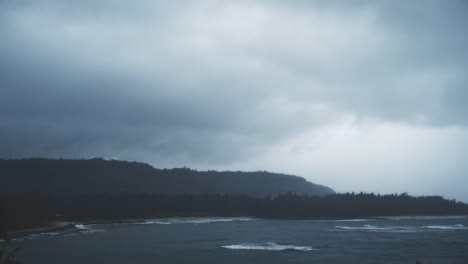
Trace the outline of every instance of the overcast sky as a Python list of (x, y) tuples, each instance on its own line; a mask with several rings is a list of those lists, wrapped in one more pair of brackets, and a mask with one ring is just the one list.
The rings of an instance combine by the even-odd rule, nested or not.
[(85, 158), (98, 156), (147, 162), (156, 167), (190, 167), (202, 170), (264, 170), (299, 175), (313, 182), (330, 186), (339, 192), (360, 191), (383, 193), (438, 194), (468, 202), (468, 0), (379, 1), (120, 1), (0, 0), (0, 158), (48, 157)]

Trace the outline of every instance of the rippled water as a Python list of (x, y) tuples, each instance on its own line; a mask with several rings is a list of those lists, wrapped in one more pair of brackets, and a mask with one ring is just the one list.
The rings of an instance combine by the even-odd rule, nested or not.
[(415, 263), (417, 259), (422, 263), (468, 263), (468, 225), (465, 219), (421, 219), (381, 220), (365, 219), (318, 221), (308, 220), (264, 220), (245, 218), (238, 219), (220, 218), (186, 219), (156, 220), (130, 224), (78, 225), (73, 229), (60, 232), (45, 233), (19, 239), (13, 242), (23, 248), (19, 259), (25, 264), (65, 263), (69, 264), (80, 263), (205, 263), (389, 263)]

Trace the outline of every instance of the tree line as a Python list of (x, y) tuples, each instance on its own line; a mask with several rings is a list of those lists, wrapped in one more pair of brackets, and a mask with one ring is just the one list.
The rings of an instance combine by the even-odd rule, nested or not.
[(118, 220), (122, 219), (170, 217), (224, 217), (245, 216), (280, 219), (335, 218), (353, 218), (404, 215), (468, 215), (468, 205), (454, 200), (447, 200), (440, 196), (424, 196), (414, 197), (405, 193), (399, 194), (382, 195), (370, 193), (353, 193), (335, 194), (322, 197), (298, 195), (290, 193), (276, 196), (256, 197), (209, 194), (203, 195), (160, 195), (124, 193), (116, 194), (61, 195), (38, 193), (5, 193), (0, 193), (0, 225), (9, 230), (21, 229), (46, 225), (51, 221), (61, 220), (66, 221)]

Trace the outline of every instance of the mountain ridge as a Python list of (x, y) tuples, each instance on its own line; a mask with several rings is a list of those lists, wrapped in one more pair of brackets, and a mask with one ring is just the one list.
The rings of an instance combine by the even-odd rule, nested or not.
[(30, 158), (26, 159), (0, 159), (0, 191), (15, 192), (74, 193), (78, 194), (89, 193), (137, 193), (160, 194), (220, 194), (253, 196), (257, 197), (290, 193), (295, 193), (301, 195), (313, 195), (322, 196), (335, 193), (332, 188), (310, 182), (303, 178), (298, 176), (262, 171), (249, 172), (237, 171), (198, 171), (187, 168), (159, 169), (146, 163), (115, 160), (109, 160), (101, 158), (83, 159), (63, 159)]

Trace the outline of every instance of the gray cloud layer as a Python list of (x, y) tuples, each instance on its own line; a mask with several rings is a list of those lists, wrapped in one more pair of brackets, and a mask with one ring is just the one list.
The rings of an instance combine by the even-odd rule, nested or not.
[[(299, 1), (204, 1), (187, 3), (174, 1), (170, 4), (154, 1), (62, 1), (58, 0), (0, 1), (0, 157), (11, 158), (36, 156), (67, 157), (116, 156), (123, 159), (140, 160), (167, 167), (189, 165), (201, 168), (272, 169), (303, 174), (313, 180), (338, 186), (376, 191), (403, 191), (398, 186), (403, 180), (386, 189), (368, 183), (381, 175), (343, 153), (350, 149), (361, 150), (352, 155), (364, 158), (384, 157), (386, 148), (376, 149), (369, 146), (378, 144), (397, 145), (399, 153), (389, 154), (408, 156), (408, 163), (396, 172), (413, 184), (427, 175), (433, 165), (416, 162), (425, 154), (423, 145), (429, 145), (434, 153), (443, 151), (443, 141), (464, 147), (468, 137), (466, 127), (468, 123), (467, 88), (468, 35), (466, 31), (468, 5), (466, 1)], [(444, 177), (447, 189), (416, 189), (422, 193), (426, 190), (468, 200), (452, 187), (467, 182), (462, 150), (452, 149), (443, 156), (444, 164), (432, 178)], [(277, 152), (300, 148), (313, 144), (311, 148), (289, 157)], [(329, 157), (318, 164), (307, 160), (324, 156)], [(395, 165), (383, 162), (382, 171)], [(389, 131), (395, 131), (401, 138), (388, 136)], [(311, 137), (328, 134), (319, 141)], [(350, 168), (356, 168), (356, 175), (349, 173)], [(320, 165), (327, 164), (329, 171)]]

